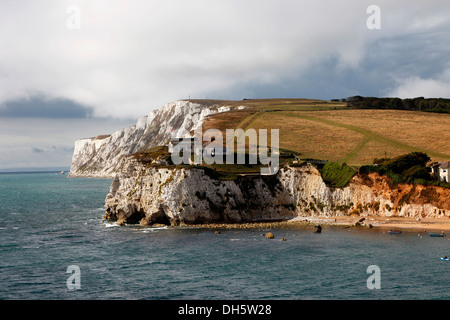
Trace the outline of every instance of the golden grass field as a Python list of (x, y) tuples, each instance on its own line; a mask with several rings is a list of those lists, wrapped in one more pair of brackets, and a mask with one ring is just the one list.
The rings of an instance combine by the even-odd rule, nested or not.
[(348, 109), (345, 103), (305, 99), (265, 99), (263, 100), (226, 101), (218, 101), (219, 105), (245, 106), (245, 109), (210, 116), (204, 124), (203, 129), (215, 128), (223, 131), (225, 137), (225, 129), (229, 128), (256, 129), (279, 129), (280, 138), (279, 143), (281, 148), (292, 150), (300, 153), (300, 158), (311, 158), (335, 161), (352, 165), (372, 164), (374, 158), (381, 158), (385, 155), (389, 158), (415, 151), (425, 152), (435, 161), (450, 160), (450, 114), (444, 114), (413, 111), (361, 109)]

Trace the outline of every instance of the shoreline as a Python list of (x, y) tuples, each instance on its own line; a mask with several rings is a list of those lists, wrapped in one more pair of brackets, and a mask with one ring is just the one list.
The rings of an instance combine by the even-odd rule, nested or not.
[[(424, 232), (441, 233), (442, 231), (450, 233), (450, 219), (439, 219), (423, 218), (418, 221), (416, 218), (404, 217), (357, 216), (353, 217), (343, 216), (338, 216), (334, 217), (297, 217), (289, 220), (281, 221), (250, 222), (238, 223), (215, 223), (197, 224), (193, 225), (185, 224), (180, 225), (181, 227), (205, 229), (218, 230), (237, 229), (241, 230), (250, 229), (298, 228), (309, 229), (313, 230), (314, 226), (318, 225), (330, 227), (338, 227), (364, 229), (377, 231), (376, 230), (385, 232), (389, 230), (400, 230), (406, 232)], [(361, 222), (358, 222), (362, 219), (365, 219)]]
[(445, 231), (446, 232), (450, 232), (450, 219), (422, 218), (418, 221), (417, 218), (407, 217), (396, 217), (367, 216), (363, 217), (349, 217), (315, 218), (310, 219), (311, 223), (313, 221), (317, 223), (321, 222), (327, 225), (341, 225), (354, 226), (361, 219), (366, 218), (358, 228), (364, 227), (368, 228), (370, 224), (375, 229), (380, 229), (384, 231), (395, 229), (396, 230), (415, 232), (433, 232), (433, 233)]

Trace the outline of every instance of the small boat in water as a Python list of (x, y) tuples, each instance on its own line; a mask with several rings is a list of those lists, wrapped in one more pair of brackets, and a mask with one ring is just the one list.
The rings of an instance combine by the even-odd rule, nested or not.
[(430, 233), (428, 234), (432, 237), (443, 237), (446, 235), (444, 233), (438, 234), (440, 233)]
[(445, 261), (449, 261), (450, 259), (446, 257), (442, 258), (444, 257), (441, 257), (441, 260)]
[(400, 230), (389, 230), (388, 233), (391, 234), (401, 234), (404, 233)]

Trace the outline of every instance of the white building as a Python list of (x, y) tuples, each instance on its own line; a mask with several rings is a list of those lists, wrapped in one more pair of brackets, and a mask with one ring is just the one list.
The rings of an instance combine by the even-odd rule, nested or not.
[(436, 180), (450, 182), (450, 161), (444, 161), (433, 166), (432, 169), (433, 174)]

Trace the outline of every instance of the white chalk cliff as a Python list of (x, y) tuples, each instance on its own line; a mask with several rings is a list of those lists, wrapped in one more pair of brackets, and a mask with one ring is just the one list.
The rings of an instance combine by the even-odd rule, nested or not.
[(139, 119), (136, 124), (116, 132), (111, 135), (104, 135), (92, 138), (82, 139), (75, 142), (74, 150), (70, 172), (70, 177), (87, 177), (112, 178), (115, 174), (122, 164), (123, 157), (155, 146), (168, 144), (171, 134), (177, 137), (185, 137), (197, 126), (201, 124), (205, 117), (211, 114), (229, 111), (230, 108), (213, 105), (195, 103), (181, 100), (167, 104), (160, 108)]

